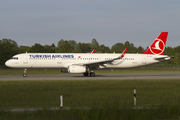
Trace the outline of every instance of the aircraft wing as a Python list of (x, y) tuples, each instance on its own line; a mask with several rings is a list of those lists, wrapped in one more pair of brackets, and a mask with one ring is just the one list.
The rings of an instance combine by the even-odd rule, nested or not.
[(110, 60), (104, 60), (96, 62), (80, 63), (78, 64), (72, 64), (75, 65), (84, 65), (92, 67), (94, 66), (101, 65), (109, 63), (112, 63), (114, 60), (121, 59), (123, 58), (128, 48), (126, 48), (121, 55), (121, 56), (118, 57)]

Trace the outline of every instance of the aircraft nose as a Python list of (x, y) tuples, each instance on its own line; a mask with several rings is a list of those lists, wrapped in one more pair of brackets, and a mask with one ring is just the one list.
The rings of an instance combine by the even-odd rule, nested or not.
[(8, 59), (5, 63), (6, 66), (9, 67), (11, 66), (11, 63)]

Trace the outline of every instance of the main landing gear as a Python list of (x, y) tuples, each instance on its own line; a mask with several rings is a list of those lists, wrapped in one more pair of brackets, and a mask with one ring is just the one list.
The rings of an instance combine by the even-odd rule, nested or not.
[(27, 77), (27, 73), (26, 75), (27, 72), (27, 69), (24, 69), (24, 72), (23, 77)]
[(92, 72), (90, 72), (90, 76), (93, 77), (95, 76), (95, 74), (92, 70)]
[(89, 75), (89, 72), (83, 73), (84, 76), (88, 76), (88, 75), (92, 77), (96, 76), (95, 75), (95, 74), (92, 70)]

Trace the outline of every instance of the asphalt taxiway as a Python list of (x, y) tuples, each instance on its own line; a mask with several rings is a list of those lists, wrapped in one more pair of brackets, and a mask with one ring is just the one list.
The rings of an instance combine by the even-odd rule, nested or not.
[(117, 74), (98, 74), (94, 77), (85, 77), (81, 74), (70, 74), (52, 75), (29, 75), (26, 77), (24, 77), (20, 75), (14, 75), (0, 76), (0, 81), (5, 81), (28, 80), (138, 80), (157, 79), (180, 79), (180, 72), (177, 72), (173, 73), (127, 73), (121, 74), (123, 73)]

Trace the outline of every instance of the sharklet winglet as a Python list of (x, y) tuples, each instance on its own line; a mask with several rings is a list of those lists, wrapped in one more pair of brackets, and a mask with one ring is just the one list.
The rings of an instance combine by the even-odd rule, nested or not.
[(121, 57), (125, 57), (124, 56), (128, 48), (126, 48), (123, 52), (121, 56)]

